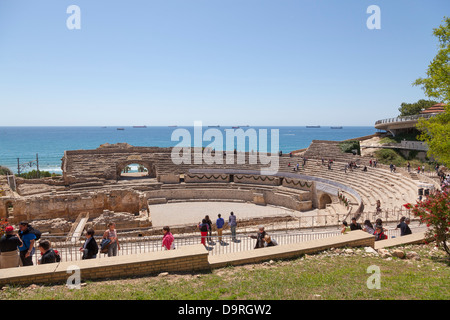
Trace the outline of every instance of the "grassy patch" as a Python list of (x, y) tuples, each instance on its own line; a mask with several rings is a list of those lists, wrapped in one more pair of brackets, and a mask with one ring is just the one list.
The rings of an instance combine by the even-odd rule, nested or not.
[[(261, 300), (265, 299), (282, 300), (326, 299), (348, 300), (353, 299), (441, 299), (450, 300), (450, 273), (449, 260), (441, 252), (434, 250), (432, 244), (402, 247), (405, 252), (411, 250), (416, 251), (421, 257), (420, 261), (403, 260), (396, 258), (383, 259), (378, 256), (367, 254), (361, 249), (355, 249), (353, 254), (345, 254), (336, 250), (290, 260), (234, 267), (228, 267), (197, 274), (172, 274), (162, 277), (158, 276), (116, 280), (98, 281), (90, 281), (84, 284), (81, 289), (68, 289), (64, 285), (46, 286), (4, 287), (0, 292), (0, 299), (27, 300), (39, 299), (90, 300), (100, 299), (145, 300)], [(369, 276), (366, 269), (373, 264), (380, 268), (381, 289), (368, 289), (366, 284)]]

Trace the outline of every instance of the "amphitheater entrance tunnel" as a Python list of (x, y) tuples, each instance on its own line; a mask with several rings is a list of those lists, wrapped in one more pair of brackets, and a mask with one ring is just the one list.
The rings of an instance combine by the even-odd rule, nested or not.
[(331, 204), (332, 202), (331, 196), (325, 193), (323, 193), (319, 198), (319, 209), (325, 209), (327, 204)]
[(150, 163), (137, 161), (127, 162), (121, 163), (117, 165), (117, 180), (128, 179), (151, 178), (155, 178), (156, 176), (154, 164)]

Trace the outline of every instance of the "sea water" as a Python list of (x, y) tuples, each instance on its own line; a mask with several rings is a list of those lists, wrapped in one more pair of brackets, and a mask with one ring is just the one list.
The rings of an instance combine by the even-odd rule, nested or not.
[[(175, 127), (149, 126), (140, 128), (111, 126), (105, 127), (0, 127), (0, 165), (10, 168), (13, 172), (17, 173), (18, 158), (20, 164), (31, 163), (20, 171), (29, 171), (36, 168), (34, 161), (38, 155), (40, 170), (61, 173), (61, 160), (65, 150), (96, 149), (102, 144), (127, 143), (134, 146), (153, 147), (174, 147), (180, 142), (171, 140), (173, 131), (180, 128), (187, 129), (194, 137), (194, 127)], [(328, 140), (339, 141), (369, 135), (375, 133), (376, 129), (370, 126), (350, 126), (339, 129), (332, 129), (328, 126), (323, 126), (319, 128), (307, 128), (303, 126), (293, 127), (282, 126), (278, 127), (241, 127), (244, 132), (249, 129), (253, 129), (257, 131), (261, 129), (267, 129), (267, 134), (270, 138), (270, 129), (278, 129), (279, 139), (279, 149), (284, 153), (308, 147), (313, 140)], [(224, 140), (226, 136), (225, 130), (235, 130), (236, 128), (223, 126), (213, 128), (218, 129), (223, 133)], [(203, 146), (207, 146), (212, 142), (204, 141)], [(203, 132), (210, 129), (204, 125)], [(138, 168), (131, 168), (132, 171)]]

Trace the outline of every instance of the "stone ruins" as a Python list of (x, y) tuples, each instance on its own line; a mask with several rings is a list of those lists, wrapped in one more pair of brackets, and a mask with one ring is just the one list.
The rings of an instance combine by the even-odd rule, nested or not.
[[(321, 141), (315, 141), (303, 153), (292, 155), (280, 155), (279, 170), (275, 175), (261, 175), (259, 170), (265, 166), (259, 163), (250, 165), (248, 160), (243, 164), (220, 165), (196, 164), (174, 164), (171, 158), (171, 148), (137, 147), (126, 144), (102, 145), (98, 149), (65, 151), (61, 166), (63, 173), (61, 177), (29, 180), (16, 178), (15, 191), (8, 184), (5, 177), (0, 177), (0, 216), (15, 224), (23, 220), (31, 221), (43, 231), (54, 233), (66, 233), (81, 214), (89, 214), (89, 226), (104, 230), (108, 221), (115, 221), (118, 228), (143, 228), (152, 226), (151, 205), (178, 201), (241, 201), (257, 205), (281, 207), (298, 212), (316, 210), (319, 214), (325, 212), (328, 216), (355, 214), (374, 209), (378, 199), (385, 206), (400, 206), (415, 199), (417, 194), (417, 183), (406, 176), (393, 175), (383, 168), (372, 168), (366, 172), (359, 171), (344, 173), (343, 166), (350, 158), (361, 164), (368, 159), (350, 155), (334, 155), (335, 161), (331, 170), (321, 163), (322, 155), (316, 145)], [(139, 164), (147, 170), (145, 176), (139, 177), (123, 174), (123, 169), (132, 164)], [(328, 148), (332, 151), (333, 144), (329, 143)], [(303, 156), (308, 157), (303, 166)], [(293, 171), (298, 163), (300, 169)], [(247, 160), (250, 154), (244, 154)]]

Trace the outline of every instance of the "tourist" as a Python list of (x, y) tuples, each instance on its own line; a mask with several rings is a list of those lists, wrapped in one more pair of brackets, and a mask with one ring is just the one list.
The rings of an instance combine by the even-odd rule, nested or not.
[(172, 233), (171, 234), (170, 229), (168, 226), (164, 226), (163, 228), (163, 232), (162, 247), (166, 250), (173, 250), (175, 249), (174, 242), (174, 237)]
[(346, 234), (351, 231), (351, 228), (349, 227), (347, 222), (345, 221), (343, 221), (341, 227), (342, 227), (341, 232), (342, 234)]
[(230, 227), (231, 231), (232, 241), (236, 241), (236, 230), (237, 224), (236, 217), (233, 212), (231, 212), (229, 217), (229, 221), (228, 224)]
[(51, 247), (51, 245), (50, 241), (46, 240), (41, 240), (39, 243), (38, 247), (41, 253), (42, 257), (39, 259), (38, 264), (45, 264), (59, 262), (57, 258), (57, 254), (55, 252)]
[(384, 229), (381, 224), (377, 224), (375, 228), (375, 232), (374, 233), (375, 237), (375, 241), (377, 241), (384, 240), (388, 238), (386, 234), (385, 236)]
[(350, 225), (350, 227), (351, 231), (358, 230), (362, 230), (362, 228), (360, 224), (358, 223), (357, 222), (355, 217), (354, 217), (350, 220), (352, 221)]
[(218, 236), (219, 243), (222, 244), (222, 237), (223, 227), (225, 223), (224, 219), (221, 216), (221, 214), (218, 214), (218, 219), (216, 221), (216, 225)]
[(397, 225), (397, 228), (400, 228), (400, 235), (403, 236), (408, 235), (413, 233), (409, 227), (410, 222), (410, 218), (408, 218), (402, 217), (402, 218), (400, 221), (399, 225)]
[(267, 233), (265, 232), (264, 227), (265, 226), (259, 226), (258, 232), (256, 236), (254, 235), (250, 235), (249, 237), (257, 240), (255, 245), (254, 249), (263, 248), (264, 246), (265, 241), (264, 239)]
[(392, 174), (393, 170), (393, 166), (395, 166), (391, 163), (389, 167), (390, 167), (390, 171)]
[(207, 223), (209, 228), (208, 229), (208, 234), (207, 239), (208, 243), (211, 243), (212, 241), (212, 222), (209, 217), (209, 215), (207, 215), (205, 217), (206, 223)]
[(20, 258), (23, 266), (32, 266), (33, 264), (32, 257), (35, 251), (34, 245), (36, 240), (36, 237), (34, 233), (32, 233), (27, 222), (21, 222), (19, 225), (19, 236), (23, 244), (19, 247), (20, 253)]
[(377, 226), (381, 226), (384, 233), (385, 232), (388, 230), (383, 227), (383, 222), (381, 218), (377, 218), (375, 222), (376, 227)]
[(198, 224), (198, 229), (200, 230), (201, 234), (201, 242), (205, 247), (206, 245), (206, 238), (208, 234), (209, 226), (209, 225), (206, 220), (207, 219), (203, 219), (201, 223)]
[(375, 167), (376, 169), (377, 162), (376, 158), (373, 162), (374, 169)]
[(407, 165), (407, 171), (410, 172), (410, 168), (411, 168), (410, 162), (408, 162)]
[(14, 228), (11, 226), (7, 226), (5, 229), (5, 233), (0, 239), (0, 268), (3, 269), (7, 268), (18, 267), (20, 263), (20, 257), (18, 253), (19, 246), (22, 246), (22, 242), (18, 236), (14, 234)]
[(382, 209), (381, 208), (381, 201), (379, 200), (377, 200), (376, 205), (376, 213), (377, 215), (381, 213)]
[(83, 252), (82, 259), (82, 260), (87, 259), (92, 259), (96, 258), (99, 248), (97, 243), (94, 237), (95, 232), (93, 228), (89, 228), (86, 233), (86, 239), (83, 245), (79, 250)]
[(367, 166), (364, 166), (363, 171), (363, 172), (367, 172)]
[(275, 240), (271, 239), (271, 238), (267, 233), (264, 238), (265, 244), (264, 242), (264, 247), (269, 247), (278, 245), (278, 244)]
[(108, 228), (104, 233), (103, 235), (103, 239), (107, 239), (110, 240), (108, 250), (108, 257), (115, 256), (117, 256), (118, 252), (119, 249), (120, 251), (120, 246), (118, 238), (117, 231), (115, 228), (115, 224), (114, 222), (110, 222), (109, 224), (108, 222)]
[(371, 222), (369, 221), (371, 220), (365, 220), (364, 222), (364, 226), (363, 231), (367, 232), (368, 233), (373, 235), (375, 231), (373, 226)]

